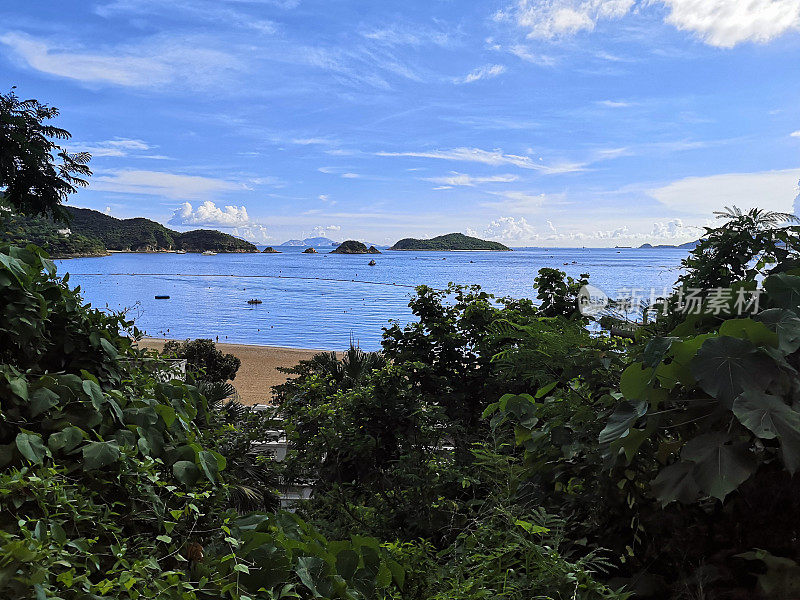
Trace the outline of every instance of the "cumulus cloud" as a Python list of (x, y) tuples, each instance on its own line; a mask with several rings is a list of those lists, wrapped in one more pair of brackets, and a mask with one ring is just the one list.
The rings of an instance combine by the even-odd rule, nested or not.
[(168, 223), (180, 227), (194, 227), (224, 229), (234, 235), (248, 240), (255, 243), (262, 243), (271, 239), (268, 229), (264, 225), (251, 221), (245, 206), (230, 206), (218, 207), (213, 201), (206, 201), (195, 208), (190, 202), (184, 202), (174, 210), (173, 214)]
[(488, 238), (498, 241), (512, 243), (533, 241), (538, 237), (534, 227), (528, 223), (524, 217), (500, 217), (489, 223), (484, 230), (484, 235)]
[(506, 71), (505, 65), (493, 64), (480, 67), (475, 69), (466, 75), (455, 79), (454, 82), (458, 84), (466, 84), (475, 82), (481, 80), (497, 77)]
[(199, 197), (207, 197), (222, 191), (244, 189), (241, 184), (225, 180), (200, 176), (178, 174), (160, 171), (134, 170), (113, 170), (99, 173), (92, 178), (92, 189), (118, 193), (153, 195), (176, 199), (195, 199)]
[(767, 210), (786, 212), (793, 212), (793, 199), (796, 193), (796, 186), (800, 177), (800, 168), (794, 169), (749, 173), (735, 173), (721, 174), (704, 177), (691, 177), (675, 181), (665, 186), (649, 190), (648, 194), (669, 208), (681, 212), (701, 216), (707, 216), (713, 212), (727, 206), (735, 205), (742, 209), (757, 207)]
[(796, 0), (750, 0), (746, 1), (716, 0), (658, 0), (671, 9), (666, 21), (680, 30), (691, 31), (708, 44), (719, 47), (730, 48), (741, 42), (766, 43), (790, 30), (800, 29), (800, 3)]
[(191, 226), (221, 227), (226, 228), (249, 225), (250, 219), (245, 206), (227, 206), (223, 208), (217, 207), (213, 201), (205, 201), (195, 209), (190, 202), (184, 202), (174, 211), (169, 223), (174, 225)]
[(495, 19), (511, 21), (527, 31), (530, 38), (551, 39), (575, 34), (582, 31), (592, 31), (600, 21), (620, 19), (635, 10), (640, 10), (659, 4), (668, 9), (665, 21), (680, 30), (694, 34), (707, 44), (718, 47), (729, 48), (743, 42), (766, 43), (791, 30), (800, 30), (800, 3), (796, 0), (638, 0), (535, 0), (518, 0), (497, 14)]
[(792, 137), (796, 137), (800, 138), (800, 130), (798, 130), (793, 132), (789, 135)]
[(466, 174), (456, 172), (452, 172), (450, 175), (439, 177), (423, 178), (423, 180), (438, 184), (442, 187), (436, 189), (448, 189), (454, 186), (461, 186), (474, 187), (480, 184), (487, 183), (504, 183), (517, 181), (519, 177), (509, 174), (490, 176), (477, 177)]

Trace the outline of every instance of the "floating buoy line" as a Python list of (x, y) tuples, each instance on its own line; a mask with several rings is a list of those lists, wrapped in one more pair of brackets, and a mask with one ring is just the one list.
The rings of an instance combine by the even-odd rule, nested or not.
[[(76, 273), (71, 273), (71, 276), (102, 276), (106, 277), (125, 276), (131, 277), (140, 276), (181, 277), (210, 278), (265, 278), (294, 280), (338, 282), (353, 283), (351, 282), (373, 285), (378, 285), (392, 287), (400, 287), (414, 289), (419, 286), (415, 285), (350, 279), (343, 279), (316, 277), (287, 276), (277, 275), (249, 275), (227, 274), (189, 274), (167, 273)], [(429, 287), (438, 291), (443, 291), (436, 288)]]

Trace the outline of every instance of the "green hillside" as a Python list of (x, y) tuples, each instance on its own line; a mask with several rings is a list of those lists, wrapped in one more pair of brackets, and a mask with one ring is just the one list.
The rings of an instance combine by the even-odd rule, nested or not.
[(0, 241), (16, 245), (25, 245), (32, 243), (45, 249), (52, 257), (102, 256), (108, 254), (107, 249), (99, 239), (78, 234), (71, 232), (67, 233), (67, 226), (55, 224), (49, 220), (8, 214), (5, 220), (0, 222)]
[(427, 239), (404, 238), (395, 243), (389, 250), (422, 250), (441, 251), (464, 250), (477, 250), (510, 251), (511, 249), (504, 245), (498, 242), (484, 240), (459, 233), (452, 233)]
[(73, 232), (99, 239), (108, 250), (151, 252), (169, 250), (184, 250), (188, 252), (202, 252), (208, 250), (219, 252), (258, 252), (257, 248), (249, 242), (215, 230), (195, 230), (183, 233), (172, 230), (154, 221), (144, 218), (118, 219), (94, 210), (81, 208), (66, 207), (71, 219), (70, 227)]

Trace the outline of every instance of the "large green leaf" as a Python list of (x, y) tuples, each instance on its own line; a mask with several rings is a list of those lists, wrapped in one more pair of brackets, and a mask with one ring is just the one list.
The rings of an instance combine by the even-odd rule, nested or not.
[(30, 416), (35, 417), (58, 404), (60, 400), (59, 394), (45, 387), (34, 390), (30, 395)]
[(779, 397), (763, 393), (753, 392), (746, 392), (735, 400), (733, 407), (733, 411), (742, 424), (760, 438), (765, 439), (779, 438), (783, 461), (787, 469), (794, 474), (800, 467), (800, 413), (790, 407)]
[(307, 587), (314, 597), (323, 597), (318, 589), (324, 577), (327, 566), (323, 559), (316, 557), (303, 556), (298, 559), (297, 566), (295, 570), (301, 582)]
[(628, 400), (639, 400), (644, 398), (648, 389), (653, 373), (653, 369), (645, 366), (641, 363), (634, 363), (625, 369), (621, 376), (620, 383), (620, 390)]
[(767, 293), (768, 303), (773, 307), (795, 310), (800, 309), (800, 277), (783, 273), (772, 275), (764, 279), (763, 286)]
[(645, 400), (630, 402), (626, 401), (619, 405), (609, 419), (606, 426), (599, 434), (599, 443), (604, 444), (612, 442), (627, 435), (630, 429), (640, 417), (647, 413), (648, 404)]
[(758, 313), (753, 319), (763, 323), (773, 331), (775, 331), (778, 337), (780, 350), (786, 354), (791, 354), (800, 349), (800, 319), (795, 312), (789, 310), (778, 308), (773, 308)]
[(691, 364), (692, 373), (702, 389), (720, 401), (723, 406), (730, 407), (737, 396), (746, 390), (763, 391), (775, 376), (777, 370), (773, 361), (769, 358), (759, 353), (750, 341), (726, 336), (706, 339)]
[(336, 554), (336, 569), (340, 576), (346, 580), (351, 579), (358, 567), (359, 557), (357, 553), (350, 549), (346, 549)]
[(677, 338), (671, 337), (657, 337), (650, 340), (643, 351), (642, 358), (642, 363), (647, 367), (656, 367), (661, 363), (670, 347)]
[(107, 442), (91, 442), (83, 448), (84, 469), (87, 471), (104, 467), (117, 461), (120, 456), (120, 452), (118, 443), (109, 441)]
[(681, 456), (683, 460), (695, 463), (692, 475), (702, 491), (711, 496), (722, 500), (752, 475), (756, 467), (756, 461), (748, 449), (747, 445), (740, 443), (733, 443), (729, 435), (724, 432), (715, 432), (701, 435), (691, 440), (684, 446)]
[(199, 451), (197, 457), (200, 466), (208, 479), (213, 483), (217, 482), (219, 471), (225, 466), (220, 464), (218, 458), (220, 455), (210, 451)]
[(779, 342), (777, 333), (769, 329), (764, 323), (752, 319), (746, 318), (744, 319), (728, 319), (720, 326), (719, 333), (722, 336), (726, 336), (750, 340), (755, 346), (768, 346), (777, 347)]
[(173, 464), (172, 468), (175, 478), (180, 482), (188, 486), (194, 485), (200, 476), (200, 471), (194, 462), (185, 460), (180, 460)]
[(24, 458), (35, 464), (41, 464), (44, 458), (49, 453), (41, 438), (38, 434), (22, 432), (16, 436), (16, 446)]
[(69, 426), (58, 432), (51, 434), (48, 440), (48, 447), (53, 451), (62, 451), (66, 453), (71, 451), (79, 445), (84, 438), (84, 433), (80, 428), (73, 426)]
[(687, 504), (696, 500), (700, 490), (699, 486), (693, 476), (694, 464), (685, 462), (677, 462), (661, 470), (651, 485), (653, 493), (663, 506), (675, 501)]

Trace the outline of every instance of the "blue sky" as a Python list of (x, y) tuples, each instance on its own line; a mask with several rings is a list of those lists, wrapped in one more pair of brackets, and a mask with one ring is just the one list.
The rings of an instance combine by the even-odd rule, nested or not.
[(74, 133), (69, 147), (94, 153), (92, 185), (69, 200), (71, 204), (103, 210), (117, 217), (147, 216), (177, 228), (214, 227), (266, 244), (317, 234), (387, 243), (409, 236), (432, 236), (457, 230), (518, 245), (599, 246), (688, 241), (726, 204), (792, 211), (800, 170), (800, 0), (535, 0), (360, 2), (337, 0), (93, 0), (71, 3), (6, 1), (0, 7), (0, 76), (22, 96), (38, 98), (61, 108), (59, 124)]

